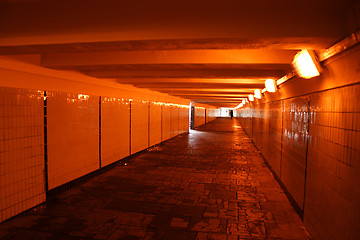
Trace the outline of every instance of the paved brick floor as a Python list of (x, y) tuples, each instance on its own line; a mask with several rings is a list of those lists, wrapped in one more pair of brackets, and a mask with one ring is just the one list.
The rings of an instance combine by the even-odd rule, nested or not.
[(192, 239), (226, 239), (230, 240), (249, 239), (308, 239), (305, 228), (253, 145), (235, 119), (218, 119), (195, 131), (177, 137), (158, 147), (152, 148), (117, 166), (109, 171), (63, 193), (50, 203), (42, 205), (0, 225), (0, 239), (121, 239), (126, 240), (149, 239), (167, 239), (171, 240)]

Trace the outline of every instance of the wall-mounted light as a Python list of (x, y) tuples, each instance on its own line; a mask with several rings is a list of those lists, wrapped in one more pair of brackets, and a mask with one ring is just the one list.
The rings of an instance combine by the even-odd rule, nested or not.
[(300, 77), (308, 79), (317, 76), (319, 76), (322, 69), (314, 51), (304, 50), (303, 50), (296, 54), (292, 63), (297, 73)]
[(276, 84), (275, 80), (271, 79), (267, 79), (265, 82), (265, 87), (268, 92), (276, 92)]
[(241, 103), (234, 108), (234, 109), (238, 109), (242, 107), (243, 107), (243, 105), (245, 104)]
[(260, 89), (256, 89), (254, 92), (254, 97), (258, 99), (261, 99), (261, 94)]
[(248, 98), (250, 102), (254, 101), (254, 95), (250, 94), (249, 93)]

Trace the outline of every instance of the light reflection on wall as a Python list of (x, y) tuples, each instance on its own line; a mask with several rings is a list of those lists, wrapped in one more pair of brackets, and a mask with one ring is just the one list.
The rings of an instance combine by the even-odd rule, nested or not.
[(78, 99), (81, 100), (88, 100), (89, 99), (89, 95), (82, 94), (78, 94)]
[(126, 105), (130, 104), (129, 103), (129, 100), (127, 99), (122, 98), (108, 97), (102, 97), (102, 101), (105, 102), (115, 102), (113, 103), (117, 102), (120, 103), (120, 102), (125, 104)]
[(176, 104), (172, 103), (158, 102), (151, 102), (156, 105), (167, 106), (173, 106), (183, 108), (189, 108), (189, 107), (188, 105)]
[[(148, 103), (150, 102), (156, 105), (167, 106), (173, 107), (186, 108), (188, 109), (189, 107), (188, 105), (171, 103), (163, 102), (152, 101), (144, 100), (119, 98), (113, 97), (103, 97), (103, 100), (107, 102), (125, 102), (126, 105), (134, 101), (144, 103)], [(88, 100), (89, 96), (90, 95), (82, 94), (78, 94), (77, 97), (77, 99), (73, 98), (67, 98), (67, 102), (73, 102), (73, 104), (77, 100), (83, 101)], [(196, 109), (206, 109), (203, 107), (196, 107)], [(39, 93), (43, 93), (41, 94), (44, 95), (44, 91), (42, 91), (38, 90)], [(43, 98), (46, 99), (46, 97)]]

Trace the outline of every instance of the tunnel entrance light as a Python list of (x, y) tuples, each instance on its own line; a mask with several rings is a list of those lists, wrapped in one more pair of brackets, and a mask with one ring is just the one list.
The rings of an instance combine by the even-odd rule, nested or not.
[(265, 82), (265, 87), (268, 92), (276, 92), (276, 84), (275, 80), (271, 79), (267, 79)]
[(322, 69), (321, 68), (319, 61), (318, 61), (314, 51), (304, 50), (302, 50), (302, 51), (296, 54), (292, 63), (296, 71), (300, 77), (304, 78), (309, 79), (316, 76), (319, 76)]
[(249, 93), (248, 98), (250, 102), (254, 101), (254, 97), (251, 93), (250, 95)]
[(261, 93), (259, 89), (256, 89), (254, 92), (254, 94), (255, 98), (260, 99), (261, 99)]

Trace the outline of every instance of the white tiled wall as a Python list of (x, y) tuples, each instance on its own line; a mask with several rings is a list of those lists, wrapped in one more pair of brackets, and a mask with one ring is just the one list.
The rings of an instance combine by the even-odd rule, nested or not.
[(148, 136), (149, 132), (148, 126), (149, 122), (149, 101), (133, 100), (131, 104), (131, 153), (135, 153), (140, 151), (149, 147), (149, 140)]
[(179, 134), (179, 111), (177, 106), (171, 106), (171, 137), (175, 136)]
[(161, 142), (161, 110), (162, 106), (158, 103), (151, 102), (150, 107), (150, 146), (152, 146), (160, 142)]
[(180, 107), (179, 110), (179, 114), (180, 124), (179, 122), (180, 133), (188, 132), (189, 130), (189, 108), (187, 107)]
[[(44, 92), (35, 90), (29, 90), (10, 88), (0, 88), (0, 211), (1, 215), (0, 222), (39, 204), (46, 199), (45, 164), (45, 143), (44, 128), (47, 128), (48, 189), (51, 190), (94, 171), (129, 155), (131, 146), (131, 153), (135, 153), (188, 130), (189, 118), (187, 105), (177, 105), (172, 103), (154, 102), (138, 100), (131, 100), (131, 112), (129, 99), (102, 97), (91, 95), (46, 91), (47, 115), (44, 114)], [(99, 111), (101, 111), (101, 129), (100, 126)]]
[(99, 97), (79, 94), (53, 92), (49, 92), (47, 100), (48, 102), (48, 160), (49, 186), (49, 190), (73, 180), (93, 171), (99, 168)]
[(130, 117), (129, 100), (125, 99), (119, 98), (102, 97), (101, 112), (101, 167), (105, 166), (121, 159), (129, 155), (129, 149), (130, 141), (129, 137), (130, 129)]
[(360, 84), (356, 85), (335, 89), (310, 95), (309, 143), (307, 164), (306, 193), (304, 217), (304, 221), (315, 240), (316, 239), (359, 239), (360, 233), (359, 225), (360, 213), (360, 136)]
[(195, 107), (195, 127), (197, 127), (201, 125), (205, 124), (205, 109), (201, 107)]
[[(243, 127), (267, 160), (301, 210), (303, 210), (303, 220), (306, 227), (313, 239), (359, 239), (360, 233), (359, 223), (360, 215), (360, 118), (360, 84), (358, 84), (317, 92), (306, 95), (268, 103), (256, 104), (249, 107), (240, 109), (239, 119)], [(268, 156), (263, 146), (269, 146)], [(264, 137), (267, 133), (268, 137)]]
[[(206, 110), (206, 123), (207, 123), (214, 120), (218, 116), (220, 116), (220, 109), (213, 108), (209, 108), (207, 109)], [(234, 111), (234, 115), (236, 118), (236, 115), (237, 111)]]
[(0, 88), (0, 222), (21, 212), (39, 204), (45, 200), (44, 165), (44, 123), (43, 94), (41, 91), (10, 88)]
[(162, 141), (164, 141), (170, 138), (171, 136), (171, 106), (165, 105), (163, 105), (162, 108)]

